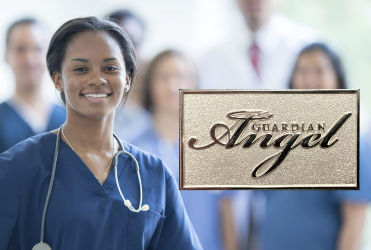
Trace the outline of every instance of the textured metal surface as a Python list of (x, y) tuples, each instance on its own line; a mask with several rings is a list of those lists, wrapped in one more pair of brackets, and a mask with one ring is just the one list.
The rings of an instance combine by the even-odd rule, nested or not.
[[(279, 189), (283, 188), (348, 189), (358, 189), (359, 153), (359, 90), (200, 90), (180, 90), (180, 189), (239, 189), (268, 188)], [(296, 135), (298, 137), (282, 162), (271, 171), (264, 174), (273, 164), (282, 153), (286, 144)], [(342, 116), (344, 120), (328, 142), (324, 142), (326, 136), (334, 125)], [(242, 147), (252, 133), (262, 138), (246, 147)], [(265, 147), (261, 143), (267, 134), (271, 134), (272, 138)], [(233, 146), (231, 139), (239, 127), (241, 132)], [(262, 166), (253, 174), (259, 164), (276, 154), (277, 156)], [(313, 134), (320, 134), (313, 136), (309, 142), (303, 144), (303, 139)], [(285, 139), (273, 145), (276, 139), (288, 134)], [(251, 117), (243, 129), (240, 125), (247, 120), (242, 117)], [(258, 119), (258, 113), (263, 119), (252, 120), (251, 116)]]

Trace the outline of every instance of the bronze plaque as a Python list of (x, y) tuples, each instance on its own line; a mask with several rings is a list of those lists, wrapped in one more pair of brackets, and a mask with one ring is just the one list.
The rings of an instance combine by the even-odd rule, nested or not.
[(359, 90), (180, 90), (180, 189), (359, 189)]

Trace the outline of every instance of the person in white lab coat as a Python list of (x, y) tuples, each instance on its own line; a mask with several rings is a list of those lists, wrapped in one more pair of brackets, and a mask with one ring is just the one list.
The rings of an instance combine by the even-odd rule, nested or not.
[[(296, 58), (300, 50), (306, 45), (319, 39), (319, 34), (315, 30), (292, 21), (277, 12), (281, 0), (236, 0), (237, 7), (243, 17), (244, 21), (240, 27), (230, 27), (230, 31), (235, 34), (228, 37), (218, 45), (203, 55), (198, 63), (200, 87), (202, 89), (281, 89), (288, 88), (289, 77), (293, 69)], [(257, 213), (261, 201), (258, 196), (250, 191), (240, 191), (238, 198), (234, 198), (230, 209), (233, 215), (234, 228), (238, 228), (237, 240), (240, 249), (258, 249), (259, 243), (256, 234), (258, 230), (259, 215)]]
[(230, 27), (236, 35), (227, 37), (228, 39), (206, 53), (201, 59), (199, 63), (200, 77), (200, 87), (204, 89), (278, 89), (287, 88), (288, 79), (291, 72), (297, 55), (301, 48), (310, 43), (318, 40), (319, 36), (315, 30), (300, 24), (293, 22), (284, 16), (276, 12), (280, 0), (236, 0), (237, 5), (245, 21), (242, 27)]

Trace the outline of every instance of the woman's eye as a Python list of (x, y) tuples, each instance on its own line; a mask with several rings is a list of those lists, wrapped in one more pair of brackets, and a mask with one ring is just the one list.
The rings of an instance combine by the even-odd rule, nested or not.
[(77, 67), (79, 68), (75, 68), (74, 71), (82, 72), (86, 71), (86, 69), (82, 67)]
[(106, 67), (105, 70), (106, 71), (113, 71), (117, 70), (117, 68), (112, 66), (108, 66), (110, 67)]

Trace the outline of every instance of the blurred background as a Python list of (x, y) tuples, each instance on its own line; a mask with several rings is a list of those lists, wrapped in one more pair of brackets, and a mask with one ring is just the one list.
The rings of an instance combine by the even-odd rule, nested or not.
[[(234, 37), (238, 37), (242, 30), (246, 29), (243, 16), (238, 8), (235, 0), (180, 0), (176, 1), (168, 0), (111, 0), (107, 1), (89, 0), (34, 0), (30, 1), (20, 0), (2, 2), (0, 21), (0, 103), (12, 97), (15, 90), (15, 82), (11, 67), (4, 61), (6, 48), (5, 35), (10, 24), (23, 17), (35, 17), (46, 24), (50, 36), (66, 21), (73, 18), (94, 15), (102, 18), (119, 9), (128, 9), (141, 18), (144, 24), (143, 41), (138, 52), (141, 61), (148, 62), (161, 52), (170, 49), (181, 51), (183, 57), (195, 64), (200, 75), (202, 75), (204, 60), (213, 49)], [(292, 21), (302, 24), (316, 32), (321, 39), (336, 52), (341, 59), (346, 72), (348, 88), (361, 89), (362, 123), (362, 129), (367, 137), (368, 123), (371, 107), (371, 55), (371, 0), (313, 0), (309, 1), (301, 0), (271, 0), (277, 3), (277, 11)], [(361, 245), (363, 250), (371, 250), (371, 209), (369, 205), (366, 217), (365, 229), (363, 233)], [(48, 75), (44, 74), (42, 89), (45, 96), (52, 101), (59, 102), (57, 93)], [(201, 81), (201, 87), (209, 88), (211, 83), (203, 85)], [(234, 88), (226, 83), (225, 88)], [(183, 85), (192, 87), (197, 85)]]
[[(236, 28), (244, 21), (233, 0), (158, 0), (154, 1), (146, 0), (112, 0), (103, 2), (96, 0), (59, 1), (35, 0), (31, 1), (15, 0), (2, 3), (2, 14), (0, 18), (0, 34), (4, 35), (11, 22), (25, 16), (35, 16), (47, 23), (50, 28), (51, 34), (65, 21), (72, 18), (91, 15), (102, 17), (119, 8), (126, 8), (135, 12), (145, 21), (147, 29), (143, 43), (141, 53), (144, 59), (150, 59), (158, 52), (167, 48), (177, 48), (189, 54), (197, 60), (211, 47), (217, 44), (227, 36), (240, 31)], [(371, 0), (330, 0), (326, 1), (316, 0), (309, 1), (301, 0), (276, 0), (281, 2), (279, 10), (292, 20), (309, 26), (319, 31), (324, 38), (335, 48), (342, 57), (346, 68), (351, 88), (361, 88), (361, 102), (367, 110), (371, 110), (371, 100), (367, 95), (371, 90), (371, 85), (367, 83), (371, 76), (371, 50), (370, 46), (371, 42), (370, 30), (371, 26)], [(13, 84), (4, 84), (12, 81), (12, 76), (4, 61), (0, 60), (0, 81), (3, 85), (0, 94), (0, 100), (3, 100), (12, 93)], [(0, 56), (4, 59), (5, 43), (4, 38), (0, 40)]]

